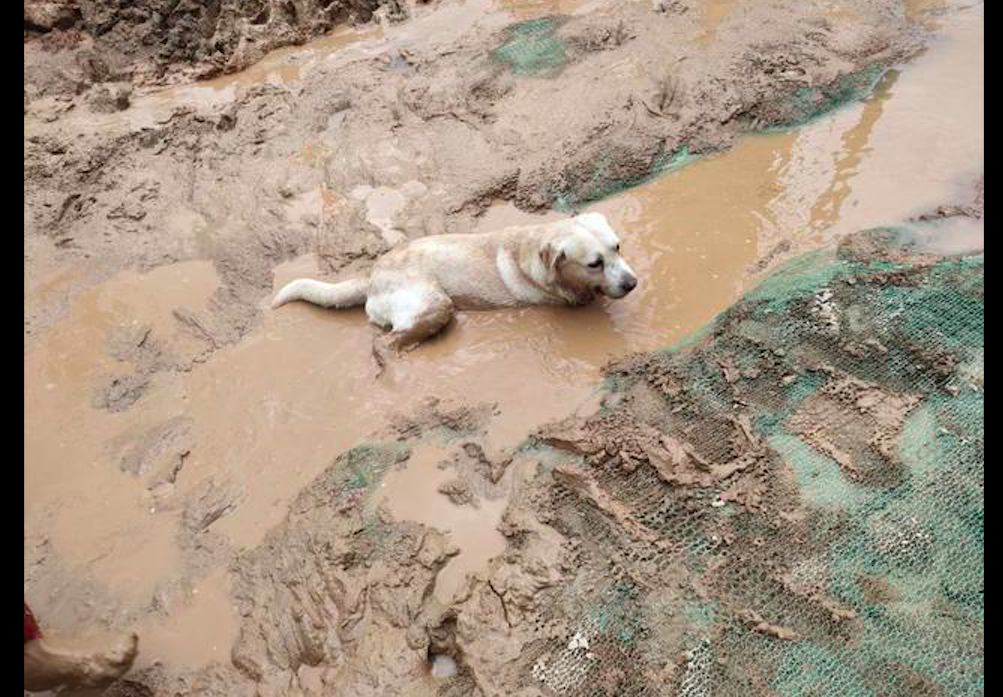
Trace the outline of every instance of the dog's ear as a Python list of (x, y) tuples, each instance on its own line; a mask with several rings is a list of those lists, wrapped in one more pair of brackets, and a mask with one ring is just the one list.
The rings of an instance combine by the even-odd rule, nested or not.
[(542, 246), (540, 252), (540, 258), (547, 272), (547, 280), (550, 284), (556, 281), (558, 268), (565, 258), (565, 253), (560, 244), (556, 241), (550, 241)]

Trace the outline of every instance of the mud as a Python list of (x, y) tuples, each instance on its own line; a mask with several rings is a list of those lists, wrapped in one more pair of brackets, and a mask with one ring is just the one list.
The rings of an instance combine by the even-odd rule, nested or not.
[(102, 83), (123, 78), (138, 84), (153, 84), (211, 77), (223, 73), (232, 73), (257, 63), (269, 52), (280, 47), (303, 44), (341, 25), (355, 25), (383, 21), (401, 21), (410, 15), (409, 7), (394, 0), (385, 3), (378, 0), (272, 2), (267, 0), (252, 3), (224, 2), (211, 4), (142, 2), (127, 5), (63, 0), (29, 0), (24, 3), (25, 85), (34, 95), (57, 94), (78, 94), (88, 89), (101, 89)]
[[(385, 505), (393, 519), (413, 521), (447, 533), (457, 552), (436, 578), (434, 594), (444, 605), (451, 602), (468, 572), (483, 568), (489, 560), (504, 551), (505, 541), (498, 528), (507, 500), (507, 496), (498, 496), (492, 501), (480, 501), (471, 494), (469, 483), (455, 483), (446, 491), (453, 492), (447, 503), (439, 489), (446, 486), (451, 475), (444, 467), (440, 469), (436, 464), (443, 463), (444, 451), (433, 449), (412, 451), (404, 471), (390, 473), (384, 476), (375, 505)], [(468, 506), (456, 505), (457, 491), (462, 492), (459, 502)]]
[[(540, 619), (590, 584), (576, 566), (594, 539), (567, 511), (616, 522), (611, 540), (665, 554), (674, 542), (608, 489), (616, 477), (652, 477), (647, 485), (718, 488), (714, 500), (684, 503), (698, 511), (732, 505), (772, 511), (777, 499), (765, 445), (742, 414), (700, 429), (666, 430), (663, 398), (685, 395), (686, 383), (655, 359), (622, 357), (672, 345), (705, 325), (779, 262), (865, 227), (896, 224), (927, 254), (960, 253), (983, 247), (982, 10), (858, 0), (838, 8), (802, 3), (503, 3), (471, 2), (397, 9), (302, 3), (271, 6), (263, 23), (242, 20), (225, 4), (212, 25), (199, 7), (164, 22), (174, 36), (157, 50), (129, 46), (123, 10), (107, 10), (101, 35), (86, 2), (78, 13), (26, 5), (25, 224), (25, 590), (59, 628), (137, 627), (142, 637), (137, 672), (109, 694), (506, 694), (575, 689), (585, 679), (581, 659), (613, 650), (591, 627)], [(643, 281), (629, 300), (574, 311), (546, 308), (462, 315), (446, 335), (396, 362), (377, 382), (364, 315), (293, 306), (263, 313), (270, 291), (295, 276), (351, 276), (401, 239), (560, 216), (568, 210), (602, 210), (622, 232), (624, 252)], [(892, 487), (900, 473), (886, 440), (915, 409), (915, 402), (836, 375), (791, 418), (791, 427), (860, 482)], [(514, 21), (543, 18), (546, 33), (528, 52), (561, 46), (559, 62), (537, 75), (518, 52), (499, 53)], [(344, 22), (366, 22), (370, 12), (411, 20), (361, 31), (342, 29), (309, 44), (274, 52), (242, 73), (154, 90), (149, 85), (235, 70), (257, 60), (267, 48), (305, 40)], [(745, 626), (774, 637), (800, 632), (762, 609), (735, 614)], [(713, 364), (736, 391), (763, 372), (721, 355)], [(677, 586), (630, 569), (627, 578), (671, 604)], [(829, 428), (826, 416), (852, 398), (859, 410), (846, 429)], [(137, 84), (123, 109), (111, 83), (125, 76)], [(611, 393), (595, 389), (602, 377), (645, 385)], [(812, 318), (835, 322), (830, 299), (819, 297)], [(677, 642), (658, 679), (679, 676)], [(133, 21), (160, 38), (140, 7)], [(826, 612), (841, 613), (828, 599), (812, 596)], [(631, 680), (607, 673), (610, 690)], [(600, 469), (592, 473), (574, 465), (583, 457)], [(917, 141), (953, 144), (920, 151)], [(794, 130), (758, 132), (805, 120)]]
[[(521, 78), (490, 57), (504, 37), (509, 14), (476, 3), (441, 8), (400, 27), (386, 28), (384, 39), (357, 51), (336, 52), (292, 84), (262, 84), (243, 90), (234, 103), (207, 108), (196, 102), (141, 128), (117, 117), (99, 133), (74, 116), (77, 101), (30, 104), (25, 128), (26, 228), (44, 256), (91, 261), (92, 281), (128, 267), (146, 268), (193, 258), (213, 258), (222, 283), (211, 319), (201, 323), (217, 344), (233, 343), (261, 321), (256, 302), (270, 286), (270, 267), (303, 251), (316, 251), (329, 275), (369, 261), (396, 240), (366, 218), (367, 199), (352, 194), (369, 185), (404, 197), (396, 230), (409, 237), (467, 229), (490, 202), (503, 198), (532, 211), (559, 201), (572, 206), (648, 174), (662, 159), (680, 151), (707, 152), (730, 145), (736, 134), (790, 118), (781, 103), (807, 84), (822, 92), (844, 76), (904, 58), (920, 46), (920, 35), (894, 4), (862, 3), (860, 23), (833, 25), (805, 36), (802, 27), (823, 20), (801, 3), (792, 3), (766, 35), (742, 33), (705, 49), (672, 57), (672, 72), (650, 72), (665, 61), (660, 46), (687, 46), (696, 25), (652, 16), (648, 7), (599, 8), (559, 24), (555, 37), (565, 45), (566, 65), (553, 80)], [(774, 80), (770, 49), (809, 68)], [(675, 85), (672, 110), (655, 105), (649, 93), (667, 80)], [(615, 90), (589, 90), (584, 86), (612, 72), (619, 76)], [(567, 103), (578, 104), (571, 119), (558, 118)], [(309, 208), (289, 204), (312, 197)], [(742, 21), (759, 26), (754, 11)], [(44, 318), (26, 318), (45, 327)]]

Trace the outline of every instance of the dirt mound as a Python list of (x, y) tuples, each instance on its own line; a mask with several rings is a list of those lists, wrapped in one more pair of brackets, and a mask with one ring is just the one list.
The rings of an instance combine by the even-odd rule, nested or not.
[(396, 22), (409, 16), (407, 6), (397, 0), (260, 0), (252, 2), (220, 1), (210, 3), (149, 0), (138, 2), (105, 2), (93, 0), (26, 0), (24, 4), (25, 84), (31, 83), (37, 94), (79, 93), (94, 83), (126, 78), (142, 84), (206, 77), (240, 70), (260, 60), (269, 51), (282, 46), (299, 44), (332, 30), (336, 25), (365, 23), (379, 16)]
[[(983, 258), (939, 259), (874, 248), (853, 237), (836, 256), (817, 255), (799, 260), (776, 274), (724, 314), (694, 347), (633, 358), (608, 369), (617, 404), (592, 418), (548, 427), (538, 434), (542, 443), (582, 456), (581, 465), (554, 469), (547, 502), (537, 510), (566, 538), (576, 540), (575, 581), (554, 590), (545, 604), (568, 626), (565, 636), (525, 646), (514, 666), (563, 694), (799, 694), (824, 681), (835, 694), (866, 687), (881, 693), (918, 690), (924, 694), (976, 691), (981, 669), (983, 464), (982, 347), (984, 265)], [(954, 646), (957, 662), (945, 673), (925, 661)], [(927, 604), (927, 613), (905, 609), (912, 602)]]

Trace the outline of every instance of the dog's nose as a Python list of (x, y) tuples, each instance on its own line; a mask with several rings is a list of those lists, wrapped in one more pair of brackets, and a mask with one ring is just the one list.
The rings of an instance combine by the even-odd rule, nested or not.
[(635, 288), (637, 284), (637, 280), (632, 276), (630, 276), (621, 281), (621, 287), (625, 295)]

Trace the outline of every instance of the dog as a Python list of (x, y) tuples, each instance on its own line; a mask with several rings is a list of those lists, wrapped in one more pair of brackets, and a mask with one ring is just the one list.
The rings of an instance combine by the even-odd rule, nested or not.
[(380, 349), (409, 350), (444, 329), (450, 322), (456, 310), (478, 310), (549, 304), (586, 305), (600, 294), (610, 298), (623, 298), (637, 286), (637, 277), (621, 255), (618, 237), (602, 214), (588, 213), (546, 224), (511, 227), (488, 233), (433, 235), (409, 242), (379, 257), (368, 277), (332, 283), (300, 278), (285, 285), (273, 298), (273, 309), (297, 299), (328, 308), (346, 308), (364, 305), (369, 321), (387, 331)]

